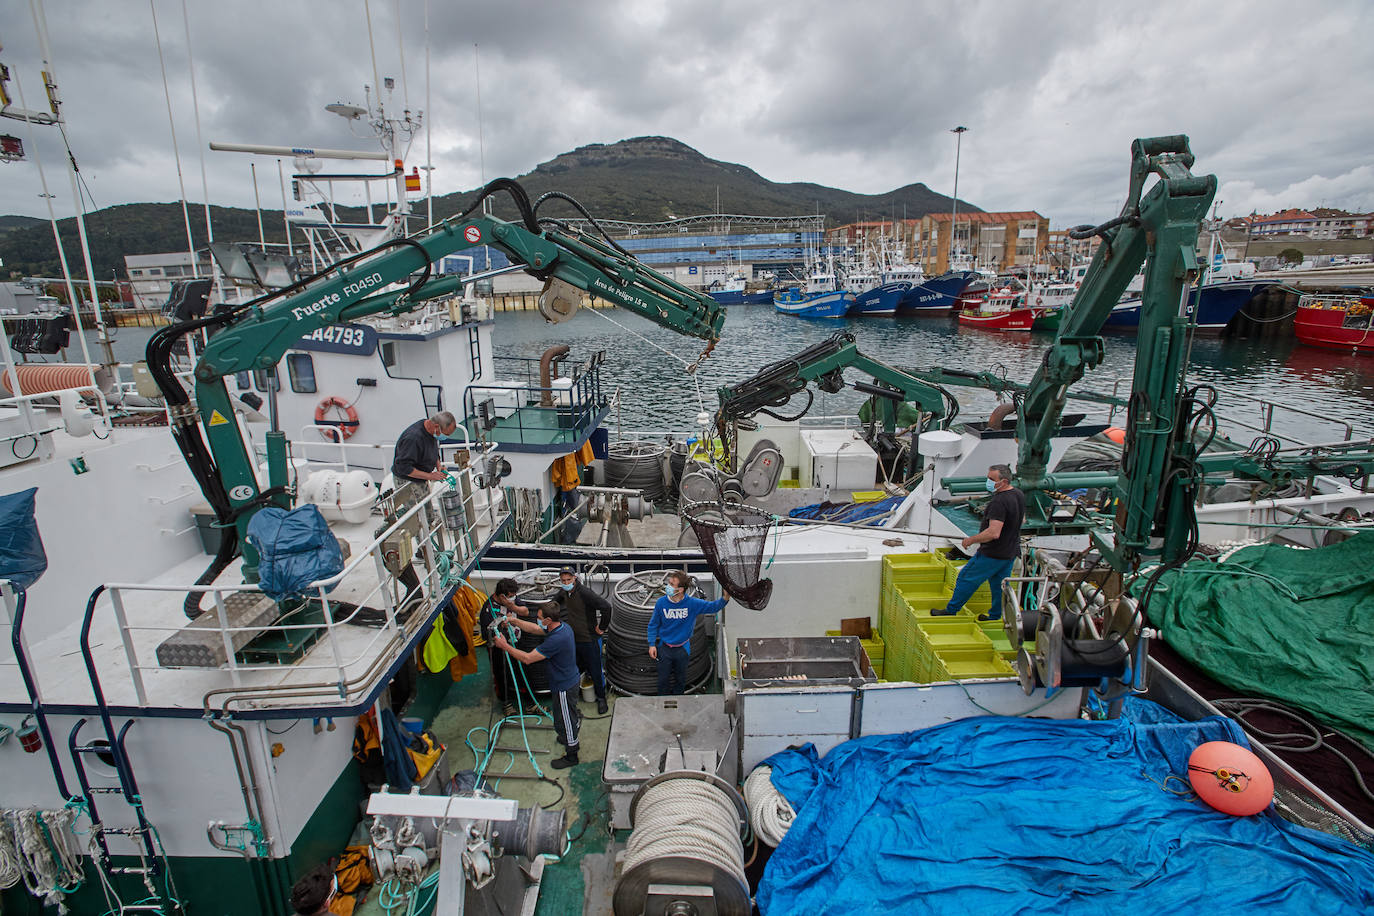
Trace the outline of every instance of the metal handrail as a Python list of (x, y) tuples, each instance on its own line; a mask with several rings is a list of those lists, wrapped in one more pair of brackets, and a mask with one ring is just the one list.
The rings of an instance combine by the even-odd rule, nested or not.
[[(355, 652), (345, 659), (337, 639), (329, 638), (332, 661), (315, 664), (294, 663), (291, 671), (330, 670), (344, 698), (349, 669), (376, 653), (380, 641), (393, 639), (398, 629), (407, 630), (396, 618), (398, 609), (421, 597), (429, 605), (438, 600), (442, 588), (433, 543), (446, 529), (442, 512), (429, 511), (451, 491), (440, 488), (426, 495), (377, 535), (367, 547), (356, 554), (340, 573), (308, 584), (304, 592), (319, 601), (324, 615), (324, 624), (279, 622), (263, 626), (229, 626), (224, 600), (228, 594), (262, 591), (259, 584), (184, 585), (159, 583), (110, 583), (100, 586), (90, 599), (83, 635), (85, 641), (100, 593), (107, 591), (139, 704), (149, 705), (142, 674), (143, 670), (167, 670), (165, 665), (140, 663), (133, 633), (180, 632), (184, 625), (129, 624), (125, 606), (125, 597), (141, 592), (213, 593), (219, 626), (215, 628), (223, 641), (230, 680), (235, 687), (242, 685), (242, 674), (283, 668), (276, 664), (239, 664), (233, 644), (233, 634), (324, 630), (330, 638), (353, 618), (336, 618), (327, 593), (371, 558), (377, 569), (377, 582), (357, 603), (363, 607), (381, 598), (385, 608), (385, 623)], [(432, 548), (422, 552), (422, 574), (417, 587), (392, 601), (392, 580), (383, 558), (383, 544), (419, 520), (419, 540)], [(467, 528), (449, 532), (455, 539), (460, 560), (470, 558), (477, 519), (473, 496), (477, 490), (473, 484), (463, 505)], [(476, 469), (469, 467), (462, 472), (469, 475), (469, 485)], [(101, 705), (104, 692), (94, 684)]]

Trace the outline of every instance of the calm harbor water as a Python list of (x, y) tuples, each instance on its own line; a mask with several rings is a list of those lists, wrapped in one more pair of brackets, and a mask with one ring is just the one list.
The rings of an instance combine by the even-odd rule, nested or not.
[[(854, 335), (861, 352), (898, 367), (942, 367), (995, 371), (1016, 382), (1030, 381), (1054, 335), (994, 332), (960, 327), (953, 318), (874, 317), (836, 320), (808, 320), (780, 314), (769, 306), (730, 307), (720, 344), (691, 381), (680, 360), (691, 362), (702, 349), (699, 341), (681, 336), (621, 310), (594, 313), (584, 310), (562, 325), (549, 325), (533, 311), (497, 315), (497, 355), (536, 357), (548, 346), (566, 342), (577, 360), (604, 348), (603, 389), (622, 391), (621, 423), (625, 429), (693, 430), (698, 410), (715, 411), (717, 387), (742, 381), (763, 366), (796, 353), (842, 329)], [(1317, 418), (1275, 410), (1274, 430), (1308, 442), (1328, 442), (1344, 438), (1344, 428), (1334, 421), (1349, 421), (1356, 437), (1374, 436), (1374, 359), (1307, 347), (1288, 340), (1230, 340), (1198, 336), (1191, 351), (1190, 383), (1208, 383), (1220, 389), (1219, 414), (1257, 426), (1262, 424), (1260, 405), (1254, 399), (1265, 399), (1318, 414)], [(1121, 393), (1128, 392), (1135, 359), (1135, 335), (1107, 334), (1105, 363), (1088, 374), (1075, 388), (1109, 393), (1119, 380)], [(817, 392), (811, 415), (853, 414), (867, 396), (848, 388), (835, 396)], [(952, 388), (961, 403), (961, 416), (985, 418), (997, 402), (994, 395), (977, 389)], [(1234, 439), (1247, 442), (1258, 433), (1224, 422)], [(863, 377), (855, 369), (845, 374), (850, 383)], [(1096, 412), (1095, 404), (1076, 407)], [(679, 357), (668, 356), (645, 340)]]
[[(701, 351), (701, 342), (676, 334), (622, 310), (584, 311), (560, 325), (547, 324), (536, 312), (499, 313), (496, 317), (496, 355), (537, 358), (550, 345), (568, 343), (574, 359), (585, 359), (597, 350), (607, 351), (601, 379), (606, 393), (621, 392), (619, 423), (624, 430), (671, 430), (693, 433), (699, 410), (715, 411), (717, 387), (738, 383), (765, 365), (794, 354), (842, 329), (854, 334), (862, 353), (899, 367), (945, 367), (996, 371), (1017, 382), (1029, 381), (1053, 338), (1048, 334), (1002, 333), (963, 328), (950, 318), (878, 318), (810, 321), (780, 314), (767, 306), (730, 307), (720, 345), (692, 378), (683, 367)], [(1253, 399), (1267, 399), (1317, 414), (1323, 419), (1275, 411), (1275, 431), (1309, 441), (1334, 441), (1345, 435), (1337, 420), (1351, 423), (1356, 437), (1374, 436), (1374, 359), (1316, 349), (1285, 340), (1227, 340), (1199, 336), (1192, 348), (1190, 382), (1214, 384), (1222, 393), (1218, 411), (1226, 417), (1260, 426), (1261, 408)], [(1075, 387), (1109, 393), (1115, 383), (1127, 390), (1135, 358), (1134, 335), (1108, 334), (1105, 362)], [(866, 397), (848, 388), (835, 396), (817, 392), (811, 416), (852, 414)], [(963, 417), (985, 417), (997, 403), (994, 395), (977, 389), (954, 388)], [(116, 359), (139, 360), (152, 328), (120, 328), (115, 343)], [(1234, 438), (1247, 442), (1255, 432), (1226, 423)], [(856, 370), (847, 371), (849, 382), (862, 378)], [(70, 348), (69, 357), (80, 359), (79, 350)], [(98, 358), (92, 334), (92, 356)]]

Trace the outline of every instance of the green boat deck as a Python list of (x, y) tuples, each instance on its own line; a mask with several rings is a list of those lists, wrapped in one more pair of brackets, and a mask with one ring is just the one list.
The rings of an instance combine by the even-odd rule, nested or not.
[[(504, 773), (529, 774), (533, 771), (524, 751), (494, 751), (486, 774), (487, 784), (504, 797), (516, 800), (522, 807), (536, 805), (560, 807), (567, 811), (567, 827), (573, 842), (559, 861), (549, 861), (544, 870), (536, 916), (559, 916), (587, 912), (610, 912), (611, 881), (593, 882), (593, 898), (588, 900), (583, 858), (606, 853), (613, 843), (609, 830), (609, 802), (602, 785), (602, 770), (612, 716), (596, 716), (594, 703), (582, 703), (584, 716), (579, 737), (581, 763), (567, 770), (554, 770), (549, 763), (563, 753), (551, 728), (526, 731), (540, 768), (552, 782), (501, 777)], [(405, 715), (424, 719), (447, 748), (447, 763), (452, 773), (475, 768), (474, 754), (466, 742), (470, 736), (479, 751), (486, 745), (485, 732), (473, 729), (490, 729), (503, 715), (493, 693), (487, 648), (478, 649), (478, 671), (454, 683), (447, 672), (421, 675), (416, 695)], [(359, 916), (393, 916), (405, 909), (388, 911), (380, 901), (380, 884), (354, 912)], [(519, 748), (523, 743), (519, 726), (509, 725), (502, 729), (498, 744)], [(612, 690), (607, 699), (614, 705), (615, 695)]]

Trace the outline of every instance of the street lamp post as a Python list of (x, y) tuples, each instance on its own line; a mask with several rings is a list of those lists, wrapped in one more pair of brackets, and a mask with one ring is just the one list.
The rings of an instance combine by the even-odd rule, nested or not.
[(958, 179), (962, 134), (969, 129), (964, 126), (959, 126), (949, 131), (956, 134), (956, 163), (954, 189), (952, 204), (951, 223), (949, 246), (949, 265), (952, 269), (955, 250), (954, 245), (956, 226), (958, 197)]

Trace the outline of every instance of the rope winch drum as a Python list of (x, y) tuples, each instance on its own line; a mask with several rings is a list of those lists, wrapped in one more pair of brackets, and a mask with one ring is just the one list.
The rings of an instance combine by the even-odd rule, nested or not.
[(627, 843), (621, 878), (614, 889), (613, 910), (616, 916), (637, 916), (646, 912), (679, 913), (701, 912), (704, 893), (709, 893), (718, 916), (747, 916), (752, 910), (745, 870), (742, 836), (749, 821), (744, 801), (729, 783), (714, 774), (696, 771), (670, 771), (650, 779), (639, 789), (630, 805), (632, 831)]
[(605, 464), (605, 484), (609, 487), (640, 490), (646, 498), (652, 501), (661, 499), (666, 495), (664, 465), (667, 450), (662, 444), (644, 441), (625, 441), (613, 443), (608, 446)]

